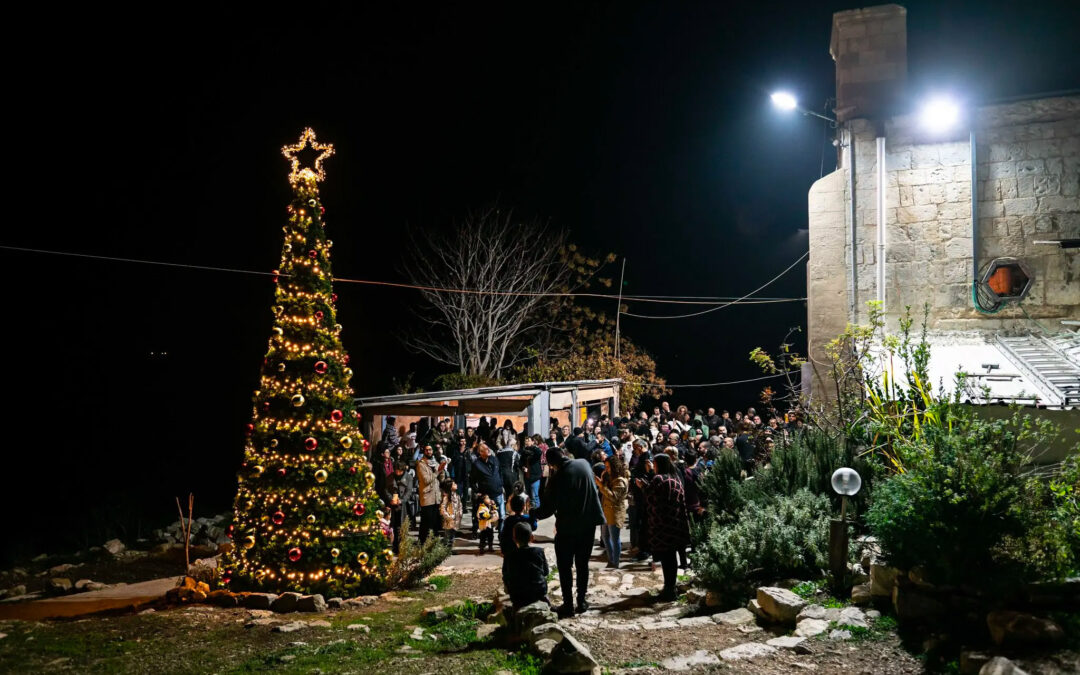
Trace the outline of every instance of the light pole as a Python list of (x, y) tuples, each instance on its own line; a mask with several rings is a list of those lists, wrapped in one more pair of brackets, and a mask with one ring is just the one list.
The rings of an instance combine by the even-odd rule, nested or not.
[(841, 518), (830, 520), (830, 570), (833, 576), (833, 586), (835, 590), (840, 591), (847, 575), (848, 555), (848, 536), (846, 518), (847, 497), (856, 495), (861, 487), (861, 478), (857, 472), (847, 467), (843, 467), (836, 470), (831, 477), (831, 484), (835, 492), (842, 496)]
[(781, 110), (788, 111), (794, 110), (804, 115), (811, 116), (827, 121), (834, 127), (836, 126), (836, 120), (829, 116), (820, 114), (800, 106), (795, 96), (788, 92), (782, 91), (778, 91), (771, 94), (770, 98), (775, 107)]

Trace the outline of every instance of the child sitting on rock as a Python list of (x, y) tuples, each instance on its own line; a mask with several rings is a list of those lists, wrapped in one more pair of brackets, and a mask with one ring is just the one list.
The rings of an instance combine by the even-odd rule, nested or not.
[(515, 547), (510, 551), (504, 564), (502, 574), (504, 587), (510, 598), (512, 606), (517, 609), (539, 601), (547, 602), (549, 567), (543, 549), (529, 545), (533, 540), (533, 531), (528, 522), (520, 521), (513, 526), (511, 534)]
[(494, 549), (493, 542), (494, 544), (495, 525), (499, 519), (498, 511), (491, 497), (486, 495), (480, 495), (480, 505), (477, 510), (477, 515), (480, 547), (479, 554), (483, 556), (485, 545), (492, 553)]

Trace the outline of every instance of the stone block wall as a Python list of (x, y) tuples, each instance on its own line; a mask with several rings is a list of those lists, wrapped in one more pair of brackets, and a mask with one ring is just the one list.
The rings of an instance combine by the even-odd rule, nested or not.
[[(971, 150), (967, 128), (949, 137), (928, 137), (912, 115), (889, 118), (881, 127), (859, 118), (846, 123), (854, 143), (856, 241), (856, 321), (867, 321), (866, 301), (876, 298), (877, 227), (875, 130), (883, 127), (886, 138), (886, 308), (889, 327), (894, 329), (906, 305), (920, 318), (923, 304), (930, 303), (930, 329), (1020, 333), (1035, 328), (1020, 308), (1012, 304), (993, 316), (979, 313), (972, 304), (973, 263)], [(1033, 242), (1080, 237), (1080, 95), (988, 106), (977, 110), (971, 121), (976, 136), (978, 241), (977, 249), (980, 271), (995, 257), (1019, 257), (1036, 277), (1022, 309), (1048, 326), (1066, 318), (1080, 318), (1080, 252)], [(843, 166), (814, 184), (809, 193), (810, 258), (808, 272), (808, 333), (811, 357), (822, 358), (821, 346), (844, 329), (849, 317), (850, 285), (847, 167)]]

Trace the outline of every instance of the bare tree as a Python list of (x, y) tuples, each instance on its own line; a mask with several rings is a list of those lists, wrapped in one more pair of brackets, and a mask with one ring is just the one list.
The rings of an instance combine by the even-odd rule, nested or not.
[(566, 243), (566, 232), (552, 231), (536, 220), (523, 222), (514, 218), (512, 212), (494, 206), (468, 214), (452, 234), (444, 236), (410, 232), (413, 249), (404, 271), (412, 283), (425, 288), (421, 292), (425, 302), (416, 311), (426, 329), (405, 339), (408, 347), (457, 368), (461, 375), (501, 378), (511, 368), (536, 354), (543, 340), (550, 336), (555, 313), (550, 309), (561, 300), (552, 294), (566, 289), (572, 272), (559, 255)]

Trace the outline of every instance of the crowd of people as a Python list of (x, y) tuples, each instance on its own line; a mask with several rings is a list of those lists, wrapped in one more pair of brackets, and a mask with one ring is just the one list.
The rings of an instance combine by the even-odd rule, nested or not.
[[(737, 454), (747, 472), (768, 461), (775, 443), (801, 430), (804, 420), (797, 409), (782, 414), (770, 409), (764, 416), (753, 408), (737, 412), (675, 408), (666, 403), (626, 417), (598, 416), (573, 429), (552, 419), (545, 435), (516, 430), (512, 421), (481, 417), (478, 426), (455, 430), (447, 418), (426, 429), (396, 427), (395, 417), (386, 417), (386, 429), (371, 458), (381, 497), (388, 507), (396, 552), (404, 532), (417, 527), (421, 544), (433, 536), (442, 536), (452, 543), (462, 532), (464, 508), (471, 509), (471, 538), (478, 542), (478, 553), (494, 552), (497, 539), (503, 562), (504, 581), (513, 605), (546, 597), (548, 567), (540, 549), (530, 545), (539, 520), (556, 517), (555, 553), (564, 603), (558, 610), (562, 616), (587, 611), (588, 565), (598, 532), (608, 567), (617, 569), (625, 562), (662, 566), (664, 585), (658, 600), (675, 599), (678, 568), (689, 568), (690, 528), (708, 506), (700, 488), (702, 478), (725, 447)], [(629, 551), (623, 555), (623, 535), (628, 529)]]

